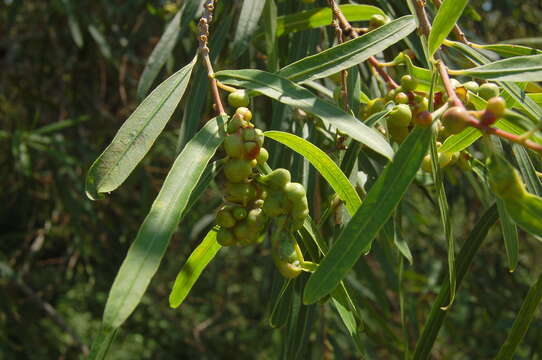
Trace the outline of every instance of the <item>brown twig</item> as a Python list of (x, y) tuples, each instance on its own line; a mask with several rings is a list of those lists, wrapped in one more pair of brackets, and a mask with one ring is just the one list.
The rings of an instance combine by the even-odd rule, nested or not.
[[(353, 28), (342, 12), (340, 8), (337, 4), (335, 0), (328, 0), (329, 5), (332, 11), (334, 19), (336, 19), (339, 25), (342, 30), (343, 35), (353, 37), (351, 38), (356, 38), (360, 36), (356, 28)], [(384, 68), (380, 66), (380, 62), (373, 56), (368, 58), (369, 62), (388, 85), (389, 89), (394, 89), (398, 87), (398, 85), (385, 70)]]
[(216, 108), (220, 115), (226, 114), (223, 107), (216, 81), (214, 77), (214, 72), (209, 55), (208, 41), (209, 35), (209, 25), (212, 21), (215, 0), (207, 0), (205, 1), (203, 14), (198, 24), (199, 32), (199, 52), (207, 69), (209, 79), (211, 87), (211, 90)]
[[(332, 10), (333, 16), (333, 20), (332, 22), (335, 28), (337, 38), (339, 44), (342, 44), (344, 41), (343, 31), (339, 23), (337, 14), (339, 13), (340, 9), (333, 0), (328, 0), (328, 4)], [(347, 78), (347, 74), (346, 70), (341, 70), (340, 75), (340, 93), (342, 97), (343, 103), (343, 107), (345, 111), (348, 111), (348, 99)], [(338, 11), (335, 10), (338, 9)]]

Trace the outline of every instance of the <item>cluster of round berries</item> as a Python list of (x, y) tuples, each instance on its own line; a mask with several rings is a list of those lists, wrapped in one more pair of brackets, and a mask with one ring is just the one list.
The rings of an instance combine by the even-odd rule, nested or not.
[(292, 233), (301, 228), (309, 212), (305, 189), (302, 184), (291, 182), (291, 174), (287, 169), (278, 168), (265, 175), (261, 175), (255, 170), (258, 165), (264, 165), (270, 156), (264, 147), (264, 133), (252, 123), (252, 114), (248, 108), (249, 99), (245, 91), (238, 90), (229, 94), (228, 103), (237, 108), (227, 125), (227, 135), (224, 140), (223, 147), (227, 156), (223, 170), (226, 181), (224, 188), (224, 198), (226, 202), (217, 213), (216, 222), (221, 227), (217, 235), (217, 241), (223, 246), (256, 244), (263, 239), (263, 235), (270, 221), (274, 220), (277, 232), (272, 237), (273, 258), (280, 272), (288, 278), (297, 276), (302, 270), (301, 265), (304, 261), (298, 246)]

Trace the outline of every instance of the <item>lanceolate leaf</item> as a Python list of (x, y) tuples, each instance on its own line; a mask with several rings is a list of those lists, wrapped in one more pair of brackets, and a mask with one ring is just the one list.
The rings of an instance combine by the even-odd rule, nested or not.
[(525, 230), (539, 237), (542, 237), (542, 198), (536, 196), (532, 194), (528, 194), (518, 199), (514, 199), (514, 201), (505, 201), (505, 207), (510, 216), (515, 223)]
[(454, 70), (450, 72), (456, 75), (471, 76), (477, 78), (488, 80), (517, 82), (528, 81), (542, 81), (542, 55), (533, 55), (531, 56), (520, 56), (502, 60), (472, 68), (463, 70)]
[(386, 168), (373, 186), (359, 209), (341, 233), (329, 252), (323, 259), (315, 273), (310, 277), (304, 292), (304, 303), (313, 303), (334, 290), (341, 280), (352, 267), (362, 254), (370, 245), (375, 236), (391, 215), (413, 179), (427, 151), (431, 138), (431, 128), (418, 128), (410, 134), (402, 145), (391, 163)]
[(310, 162), (321, 174), (344, 202), (348, 212), (352, 215), (356, 212), (361, 204), (359, 196), (347, 178), (337, 165), (331, 160), (327, 154), (311, 143), (295, 135), (278, 131), (266, 131), (265, 136), (275, 140), (289, 147), (300, 154)]
[(184, 94), (196, 57), (190, 63), (174, 74), (157, 87), (137, 108), (121, 127), (110, 144), (92, 165), (87, 175), (86, 184), (86, 191), (88, 198), (97, 199), (100, 193), (109, 192), (114, 190), (121, 185), (145, 155), (164, 128)]
[(169, 297), (169, 303), (172, 308), (176, 308), (180, 306), (198, 279), (204, 269), (215, 256), (221, 248), (221, 245), (217, 243), (216, 238), (218, 229), (211, 229), (195, 250), (193, 251), (177, 276), (172, 290)]
[(301, 82), (325, 77), (347, 69), (358, 64), (379, 53), (407, 36), (416, 29), (416, 24), (413, 16), (404, 16), (378, 28), (362, 36), (331, 48), (316, 55), (306, 57), (285, 67), (279, 71), (279, 75), (295, 82)]
[(228, 84), (254, 90), (287, 105), (300, 108), (322, 119), (326, 125), (338, 129), (377, 152), (388, 158), (393, 157), (393, 151), (391, 147), (383, 137), (375, 130), (362, 123), (353, 116), (345, 112), (336, 106), (322, 100), (314, 95), (308, 90), (301, 87), (277, 75), (258, 70), (228, 70), (217, 72), (215, 75), (218, 80)]
[(224, 134), (223, 127), (228, 117), (220, 116), (209, 121), (195, 136), (187, 145), (175, 161), (162, 187), (127, 254), (116, 277), (108, 298), (104, 313), (103, 323), (106, 328), (117, 328), (128, 318), (140, 301), (158, 267), (172, 235), (188, 202), (191, 193), (196, 186), (208, 163), (223, 140)]
[[(413, 358), (415, 360), (421, 360), (428, 359), (433, 345), (440, 329), (448, 312), (441, 309), (447, 304), (450, 294), (449, 281), (446, 277), (442, 282), (439, 293), (432, 306), (428, 317), (424, 325), (423, 330), (417, 342)], [(469, 267), (473, 260), (474, 256), (482, 244), (489, 230), (496, 222), (498, 218), (497, 209), (494, 204), (483, 214), (465, 242), (457, 257), (456, 272), (457, 285), (458, 289), (467, 272)]]
[[(292, 14), (283, 16), (277, 18), (276, 35), (278, 37), (286, 33), (290, 33), (312, 28), (315, 28), (330, 25), (332, 21), (332, 13), (330, 8), (323, 8), (307, 10)], [(369, 20), (372, 15), (385, 15), (383, 11), (376, 7), (368, 5), (340, 5), (341, 10), (348, 21), (362, 21)]]
[(501, 56), (505, 58), (517, 56), (523, 56), (541, 54), (542, 52), (541, 50), (536, 49), (524, 46), (508, 44), (491, 44), (489, 45), (476, 45), (476, 47), (486, 50), (494, 51)]
[(245, 52), (250, 40), (252, 37), (254, 32), (257, 28), (266, 0), (243, 0), (243, 5), (240, 13), (238, 17), (238, 21), (232, 45), (231, 55), (234, 60)]
[(451, 31), (463, 12), (464, 9), (468, 3), (468, 0), (444, 0), (435, 17), (430, 34), (429, 33), (428, 44), (429, 56), (433, 56), (433, 55)]

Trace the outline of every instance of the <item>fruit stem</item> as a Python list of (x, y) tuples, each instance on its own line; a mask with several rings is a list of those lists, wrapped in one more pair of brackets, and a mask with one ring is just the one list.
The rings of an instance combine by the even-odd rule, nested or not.
[(198, 24), (199, 34), (198, 38), (199, 44), (199, 53), (207, 69), (209, 81), (211, 86), (211, 90), (216, 108), (220, 115), (225, 115), (226, 113), (224, 110), (217, 85), (217, 81), (214, 77), (214, 72), (209, 55), (208, 41), (209, 35), (209, 25), (212, 21), (215, 0), (206, 0), (204, 4), (204, 10), (201, 18)]
[(239, 90), (231, 86), (225, 84), (217, 80), (216, 79), (216, 83), (219, 88), (231, 93), (232, 93)]

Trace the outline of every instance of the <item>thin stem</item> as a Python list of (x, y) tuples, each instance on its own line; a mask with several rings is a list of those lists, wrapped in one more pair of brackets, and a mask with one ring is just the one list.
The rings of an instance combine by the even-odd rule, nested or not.
[(214, 72), (211, 61), (210, 61), (208, 44), (209, 32), (209, 25), (212, 21), (214, 6), (214, 0), (207, 0), (205, 1), (203, 14), (198, 24), (199, 32), (199, 53), (207, 69), (208, 75), (215, 106), (220, 115), (226, 114), (221, 101), (216, 79), (214, 79)]
[[(342, 12), (340, 8), (337, 4), (335, 0), (328, 0), (329, 5), (333, 13), (334, 18), (337, 20), (338, 24), (342, 30), (343, 35), (348, 36), (355, 38), (359, 37), (360, 35), (356, 28), (353, 28)], [(398, 85), (389, 75), (384, 68), (380, 66), (380, 62), (373, 56), (368, 58), (369, 62), (388, 85), (389, 89), (394, 89), (398, 87)]]
[(425, 7), (426, 1), (424, 0), (413, 0), (413, 3), (415, 7), (416, 13), (416, 15), (419, 21), (421, 34), (422, 33), (425, 37), (428, 37), (430, 33), (431, 29), (431, 25), (428, 18), (427, 14), (425, 11)]
[[(343, 31), (340, 25), (339, 26), (338, 14), (340, 11), (340, 9), (334, 1), (335, 0), (328, 0), (328, 4), (332, 10), (333, 16), (333, 24), (335, 28), (337, 38), (340, 45), (344, 42)], [(342, 97), (343, 105), (344, 110), (348, 112), (348, 99), (347, 78), (347, 74), (346, 70), (341, 70), (340, 75), (340, 93)]]

